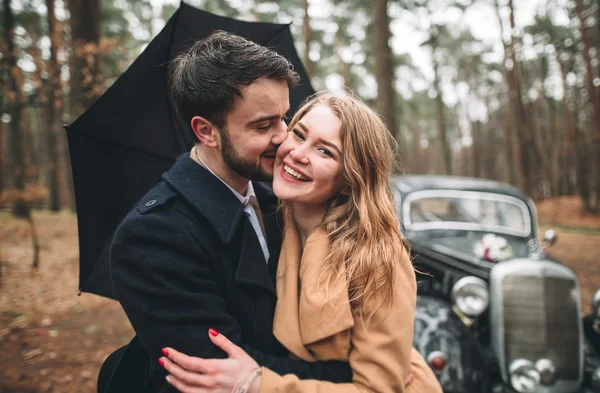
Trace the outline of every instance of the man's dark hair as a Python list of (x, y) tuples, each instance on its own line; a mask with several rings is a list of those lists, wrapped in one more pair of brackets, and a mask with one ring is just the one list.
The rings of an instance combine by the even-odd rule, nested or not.
[(178, 55), (170, 64), (170, 83), (173, 100), (180, 116), (189, 125), (193, 116), (202, 116), (220, 128), (224, 127), (225, 116), (232, 108), (236, 95), (241, 96), (240, 87), (247, 86), (263, 76), (286, 82), (290, 88), (298, 83), (299, 77), (288, 60), (274, 51), (239, 36), (222, 31), (217, 31), (197, 42), (188, 50)]

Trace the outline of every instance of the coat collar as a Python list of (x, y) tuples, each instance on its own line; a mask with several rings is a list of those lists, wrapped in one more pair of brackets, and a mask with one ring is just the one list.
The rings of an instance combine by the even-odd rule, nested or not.
[[(174, 188), (183, 199), (212, 223), (224, 244), (230, 244), (244, 215), (244, 206), (223, 182), (204, 168), (192, 160), (188, 152), (178, 159), (171, 169), (163, 174), (164, 181)], [(275, 209), (277, 200), (272, 190), (266, 185), (259, 182), (253, 182), (255, 192), (261, 208), (264, 214), (271, 214)]]
[(329, 298), (325, 298), (324, 291), (318, 283), (323, 263), (329, 249), (329, 241), (325, 230), (317, 229), (307, 240), (303, 251), (301, 250), (300, 237), (294, 225), (286, 225), (277, 274), (277, 294), (278, 298), (274, 320), (274, 335), (288, 350), (298, 357), (307, 361), (315, 361), (313, 355), (307, 350), (306, 346), (351, 328), (355, 325), (349, 300), (347, 283), (344, 279), (336, 282), (329, 288)]
[[(170, 170), (163, 174), (164, 181), (172, 187), (183, 199), (208, 220), (216, 230), (223, 244), (229, 245), (238, 231), (242, 231), (240, 254), (234, 279), (241, 284), (251, 285), (263, 288), (272, 294), (273, 298), (276, 294), (272, 278), (257, 236), (250, 222), (244, 214), (244, 206), (225, 184), (206, 169), (191, 159), (188, 152), (178, 160)], [(281, 237), (275, 214), (277, 200), (271, 189), (266, 185), (259, 182), (253, 182), (255, 192), (265, 219), (266, 232), (270, 255), (269, 263), (276, 263), (279, 253), (279, 246), (278, 241)]]

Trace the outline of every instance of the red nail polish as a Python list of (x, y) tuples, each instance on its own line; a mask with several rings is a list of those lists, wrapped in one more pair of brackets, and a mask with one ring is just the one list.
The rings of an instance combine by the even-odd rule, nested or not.
[(209, 329), (209, 334), (214, 337), (218, 336), (219, 333), (216, 330), (212, 328)]
[(165, 356), (169, 356), (169, 353), (167, 349), (166, 348), (162, 348), (162, 352)]
[(161, 358), (159, 358), (158, 361), (159, 364), (164, 367), (164, 363), (165, 363), (163, 359)]

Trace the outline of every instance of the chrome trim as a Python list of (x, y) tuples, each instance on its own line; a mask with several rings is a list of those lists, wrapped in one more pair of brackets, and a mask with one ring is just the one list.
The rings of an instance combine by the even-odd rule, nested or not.
[[(509, 368), (510, 384), (514, 390), (520, 393), (536, 393), (540, 386), (541, 378), (539, 372), (531, 361), (524, 359), (516, 359), (511, 362)], [(525, 376), (532, 380), (535, 386), (528, 386), (524, 385), (522, 380), (518, 377)]]
[[(584, 339), (581, 306), (580, 286), (576, 276), (571, 270), (555, 262), (543, 260), (516, 259), (499, 263), (492, 268), (490, 275), (490, 314), (491, 346), (498, 359), (502, 378), (506, 383), (510, 383), (510, 376), (506, 366), (504, 335), (504, 318), (502, 306), (502, 281), (507, 276), (528, 276), (568, 278), (574, 281), (577, 299), (574, 299), (576, 304), (577, 321), (579, 333), (579, 373), (577, 381), (561, 380), (559, 376), (553, 386), (540, 386), (536, 393), (559, 393), (575, 391), (579, 388), (583, 380), (584, 362), (584, 355), (583, 351)], [(529, 359), (535, 362), (539, 359)]]
[(557, 234), (555, 230), (551, 229), (544, 231), (544, 235), (543, 237), (544, 241), (544, 245), (545, 247), (549, 247), (556, 243), (557, 239)]
[(556, 369), (553, 363), (550, 359), (543, 358), (538, 360), (535, 364), (535, 368), (536, 368), (540, 375), (540, 380), (543, 385), (550, 386), (554, 384), (556, 376)]
[[(531, 213), (527, 203), (515, 197), (487, 192), (453, 190), (424, 190), (420, 191), (415, 191), (407, 195), (402, 203), (402, 219), (405, 230), (418, 231), (437, 229), (452, 229), (501, 233), (517, 236), (526, 237), (530, 235), (532, 231)], [(522, 212), (524, 219), (524, 230), (518, 230), (496, 225), (485, 225), (472, 223), (440, 222), (412, 223), (410, 219), (410, 205), (412, 201), (429, 197), (456, 198), (470, 199), (477, 200), (485, 200), (509, 203), (516, 205)]]
[(593, 317), (600, 320), (600, 289), (595, 292), (595, 293), (592, 298), (591, 307)]

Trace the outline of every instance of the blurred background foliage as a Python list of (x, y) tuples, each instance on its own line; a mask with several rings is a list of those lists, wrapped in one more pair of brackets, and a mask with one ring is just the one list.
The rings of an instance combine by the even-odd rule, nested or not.
[[(291, 23), (297, 49), (316, 89), (328, 88), (339, 93), (349, 88), (381, 113), (399, 144), (398, 159), (403, 173), (463, 175), (504, 181), (516, 186), (535, 199), (572, 195), (582, 198), (582, 211), (599, 215), (600, 209), (600, 0), (188, 0), (191, 5), (217, 14), (246, 20)], [(179, 2), (166, 0), (4, 0), (0, 17), (1, 44), (0, 117), (0, 206), (21, 217), (28, 217), (31, 208), (57, 209), (75, 208), (65, 134), (62, 125), (71, 123), (128, 67), (176, 10)]]

